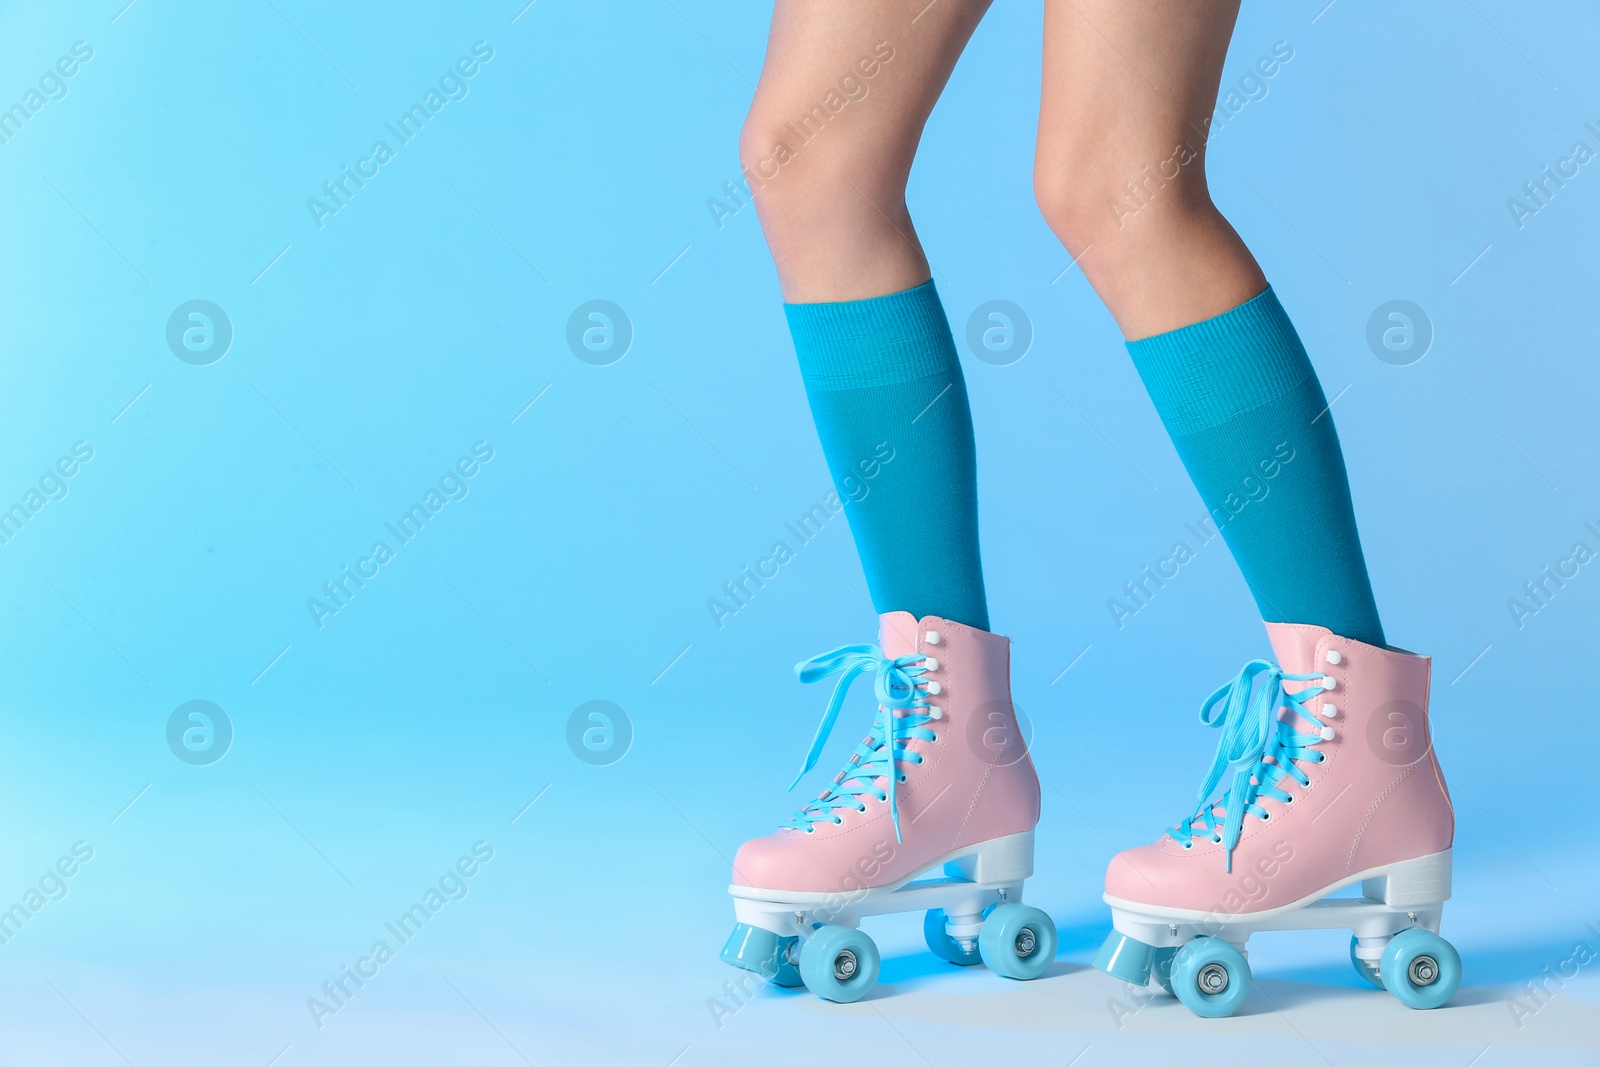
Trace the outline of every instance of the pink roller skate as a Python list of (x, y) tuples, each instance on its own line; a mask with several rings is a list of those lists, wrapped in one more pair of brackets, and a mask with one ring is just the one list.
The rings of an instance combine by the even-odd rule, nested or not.
[[(1251, 934), (1265, 929), (1351, 928), (1351, 957), (1360, 974), (1415, 1009), (1446, 1003), (1459, 985), (1462, 964), (1454, 948), (1438, 936), (1443, 904), (1450, 896), (1453, 810), (1430, 740), (1427, 716), (1430, 660), (1399, 649), (1373, 647), (1309, 625), (1267, 624), (1279, 667), (1255, 660), (1204, 703), (1201, 721), (1224, 731), (1195, 813), (1153, 844), (1123, 851), (1108, 866), (1105, 899), (1113, 908), (1114, 930), (1093, 962), (1103, 971), (1143, 986), (1151, 975), (1199, 1016), (1232, 1015), (1248, 994), (1250, 971), (1242, 948)], [(1359, 882), (1362, 896), (1329, 896)]]
[(1008, 978), (1030, 979), (1046, 971), (1055, 955), (1056, 929), (1048, 914), (1020, 903), (1022, 884), (1033, 871), (1033, 832), (1039, 816), (1040, 788), (1009, 698), (1009, 639), (944, 619), (894, 612), (880, 617), (881, 646), (850, 645), (801, 663), (795, 670), (804, 683), (841, 674), (800, 774), (811, 770), (832, 730), (851, 681), (863, 672), (874, 675), (878, 708), (870, 731), (829, 787), (771, 835), (750, 840), (737, 851), (729, 893), (734, 897), (737, 924), (721, 954), (725, 961), (790, 986), (802, 984), (823, 998), (846, 1003), (862, 997), (876, 981), (880, 957), (872, 939), (857, 928), (863, 916), (927, 909), (924, 931), (931, 950), (950, 962), (965, 965), (981, 962)]

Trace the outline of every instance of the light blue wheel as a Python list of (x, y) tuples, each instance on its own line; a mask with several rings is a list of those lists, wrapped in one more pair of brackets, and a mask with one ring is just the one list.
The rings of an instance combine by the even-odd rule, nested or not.
[(1374, 987), (1380, 989), (1384, 988), (1383, 980), (1380, 973), (1380, 961), (1370, 961), (1362, 959), (1355, 954), (1360, 939), (1353, 935), (1350, 944), (1350, 957), (1355, 970), (1369, 983)]
[(1155, 949), (1152, 961), (1151, 968), (1152, 975), (1169, 996), (1174, 993), (1171, 975), (1172, 965), (1178, 950), (1174, 948)]
[(799, 973), (807, 989), (824, 999), (840, 1003), (854, 1002), (865, 995), (875, 983), (879, 972), (880, 956), (876, 946), (869, 936), (857, 929), (834, 925), (824, 925), (818, 929), (800, 950)]
[(1459, 987), (1462, 971), (1460, 958), (1453, 946), (1436, 934), (1420, 928), (1412, 928), (1397, 934), (1386, 947), (1380, 962), (1380, 974), (1385, 987), (1404, 1004), (1414, 1009), (1431, 1009), (1445, 1004)]
[(768, 977), (776, 985), (786, 988), (794, 988), (803, 985), (798, 967), (793, 960), (794, 956), (799, 950), (799, 937), (784, 937), (775, 960), (775, 967)]
[(1198, 936), (1177, 950), (1171, 965), (1171, 985), (1175, 996), (1196, 1015), (1208, 1018), (1222, 1018), (1234, 1014), (1248, 996), (1251, 978), (1249, 966), (1241, 952), (1231, 944), (1219, 938)]
[(1052, 919), (1043, 910), (1020, 904), (1008, 903), (997, 906), (984, 922), (979, 935), (979, 949), (983, 962), (995, 973), (1018, 980), (1031, 980), (1043, 974), (1054, 960), (1057, 944), (1057, 932)]
[(926, 942), (933, 953), (948, 962), (962, 966), (973, 966), (983, 961), (975, 938), (969, 949), (965, 949), (946, 932), (947, 913), (942, 909), (933, 909), (925, 914), (923, 930)]

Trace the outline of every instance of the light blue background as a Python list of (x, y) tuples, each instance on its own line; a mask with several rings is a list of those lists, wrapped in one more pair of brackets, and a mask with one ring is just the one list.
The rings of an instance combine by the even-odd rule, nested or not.
[[(828, 491), (754, 210), (713, 221), (764, 46), (768, 6), (701, 0), (404, 5), (99, 0), (13, 7), (0, 16), (0, 107), (20, 99), (80, 39), (95, 55), (0, 151), (5, 219), (0, 507), (11, 505), (80, 439), (95, 455), (0, 551), (0, 908), (11, 904), (80, 839), (95, 855), (0, 951), (0, 1063), (638, 1062), (748, 1062), (766, 1050), (823, 1063), (852, 1052), (888, 1063), (910, 1052), (883, 1020), (772, 991), (719, 1030), (705, 1008), (731, 974), (714, 958), (728, 927), (727, 857), (793, 808), (784, 792), (825, 698), (793, 682), (795, 660), (873, 633), (847, 529), (837, 520), (720, 630), (705, 604)], [(1280, 39), (1296, 54), (1212, 144), (1211, 186), (1296, 320), (1334, 404), (1389, 639), (1436, 657), (1434, 727), (1459, 810), (1457, 897), (1445, 919), (1480, 1004), (1502, 998), (1558, 960), (1597, 922), (1589, 736), (1600, 564), (1590, 564), (1519, 630), (1505, 602), (1600, 523), (1594, 436), (1600, 163), (1591, 163), (1520, 230), (1505, 203), (1600, 121), (1593, 4), (1297, 2), (1246, 5), (1226, 70), (1233, 81)], [(1076, 974), (1107, 926), (1097, 886), (1112, 849), (1149, 840), (1185, 808), (1215, 739), (1192, 719), (1199, 698), (1265, 646), (1247, 591), (1218, 541), (1119, 631), (1105, 603), (1203, 513), (1101, 305), (1039, 219), (1030, 192), (1041, 4), (1001, 0), (983, 24), (930, 125), (910, 196), (953, 326), (996, 297), (1025, 307), (1037, 332), (1031, 353), (1009, 368), (965, 361), (979, 437), (983, 536), (994, 626), (1015, 638), (1015, 697), (1031, 717), (1046, 803), (1034, 900), (1063, 927), (1062, 966)], [(480, 39), (495, 57), (340, 213), (317, 228), (305, 204)], [(305, 1004), (478, 840), (495, 858), (321, 1030)], [(481, 440), (495, 455), (415, 541), (319, 630), (305, 604)], [(1353, 984), (1342, 938), (1261, 939), (1251, 962), (1310, 998)], [(994, 992), (989, 974), (942, 975), (909, 918), (883, 923), (886, 998), (928, 987)], [(1423, 306), (1437, 331), (1430, 353), (1407, 368), (1380, 362), (1364, 341), (1372, 309), (1399, 297)], [(210, 367), (182, 363), (165, 345), (168, 314), (190, 299), (214, 300), (232, 319), (232, 349)], [(567, 716), (591, 698), (625, 708), (636, 736), (620, 763), (590, 767), (566, 746)], [(567, 316), (592, 298), (623, 306), (636, 332), (625, 358), (597, 368), (567, 349)], [(167, 717), (193, 698), (225, 708), (236, 736), (221, 762), (191, 767), (166, 746)], [(909, 1040), (933, 1063), (960, 1045), (912, 1028)], [(1592, 973), (1564, 992), (1598, 999)]]

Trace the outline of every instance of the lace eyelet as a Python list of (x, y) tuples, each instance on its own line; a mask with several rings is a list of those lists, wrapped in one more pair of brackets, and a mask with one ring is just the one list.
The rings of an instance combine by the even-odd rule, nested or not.
[(1262, 822), (1266, 822), (1270, 821), (1270, 812), (1264, 811), (1259, 817)]
[(1287, 805), (1293, 805), (1295, 798), (1293, 794), (1288, 794), (1284, 803)]
[(1182, 847), (1185, 850), (1189, 850), (1193, 848), (1193, 843), (1194, 842), (1191, 841), (1183, 843)]

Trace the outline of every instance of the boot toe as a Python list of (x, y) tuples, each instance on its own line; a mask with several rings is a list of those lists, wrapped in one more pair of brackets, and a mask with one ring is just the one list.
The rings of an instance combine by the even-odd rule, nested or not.
[(803, 879), (806, 865), (797, 853), (797, 848), (806, 835), (802, 832), (786, 828), (770, 835), (746, 841), (739, 849), (733, 861), (732, 881), (734, 885), (752, 888), (799, 890), (806, 888), (796, 880)]
[(1105, 893), (1121, 900), (1139, 903), (1152, 903), (1160, 895), (1161, 869), (1165, 864), (1164, 858), (1154, 845), (1149, 845), (1123, 851), (1112, 858), (1106, 872)]
[[(1123, 851), (1112, 858), (1106, 873), (1106, 894), (1125, 902), (1142, 905), (1205, 910), (1212, 907), (1217, 888), (1205, 862), (1207, 856), (1215, 856), (1214, 847), (1202, 844), (1187, 849), (1167, 837), (1154, 843)], [(1223, 871), (1222, 861), (1217, 859), (1217, 872)]]

